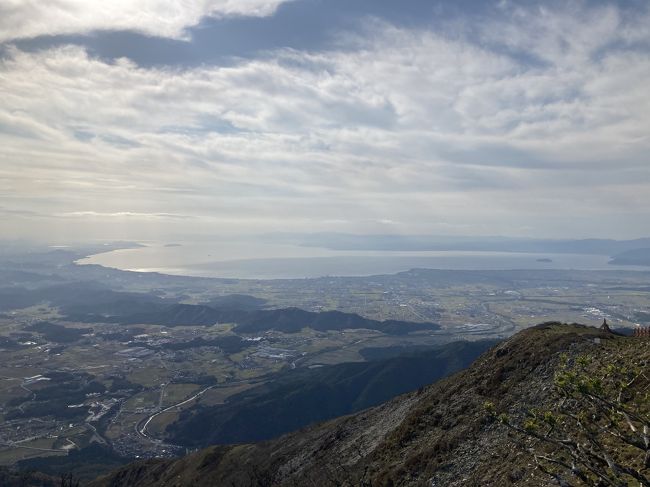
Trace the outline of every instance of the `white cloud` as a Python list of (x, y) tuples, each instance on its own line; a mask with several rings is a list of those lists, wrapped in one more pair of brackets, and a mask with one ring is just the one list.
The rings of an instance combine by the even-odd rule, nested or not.
[(49, 35), (88, 33), (97, 30), (128, 30), (154, 36), (182, 39), (186, 37), (185, 29), (197, 24), (205, 17), (248, 16), (267, 16), (272, 14), (279, 5), (288, 0), (109, 0), (50, 0), (46, 1), (32, 0), (1, 0), (0, 5), (0, 42)]
[[(650, 222), (650, 199), (637, 197), (650, 189), (647, 155), (650, 149), (650, 99), (647, 88), (650, 71), (649, 53), (627, 44), (629, 26), (617, 10), (576, 9), (542, 14), (547, 22), (497, 22), (483, 29), (509, 29), (506, 36), (481, 37), (481, 43), (419, 30), (409, 30), (373, 23), (352, 49), (320, 53), (284, 51), (229, 67), (205, 66), (186, 70), (143, 68), (123, 59), (112, 63), (90, 57), (81, 47), (63, 47), (29, 54), (12, 48), (0, 68), (0, 202), (4, 207), (108, 222), (124, 219), (136, 233), (181, 215), (195, 217), (173, 222), (174, 228), (206, 232), (284, 230), (376, 231), (388, 225), (403, 232), (449, 232), (452, 224), (461, 233), (513, 233), (541, 221), (537, 233), (558, 235), (571, 228), (577, 234), (597, 234), (602, 226), (642, 233), (630, 220)], [(551, 39), (545, 47), (537, 42), (573, 30), (576, 34), (575, 46)], [(509, 38), (523, 51), (511, 56)], [(586, 28), (587, 20), (602, 17), (602, 23)], [(635, 29), (635, 42), (650, 41)], [(543, 59), (545, 63), (527, 63), (526, 57)]]

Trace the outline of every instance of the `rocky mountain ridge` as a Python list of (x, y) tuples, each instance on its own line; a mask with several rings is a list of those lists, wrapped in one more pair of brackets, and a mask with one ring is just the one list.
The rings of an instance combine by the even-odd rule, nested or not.
[(546, 323), (519, 333), (486, 353), (467, 369), (420, 390), (400, 396), (377, 407), (301, 430), (271, 441), (256, 444), (212, 447), (173, 461), (148, 461), (132, 464), (92, 483), (92, 487), (161, 486), (305, 486), (309, 485), (356, 486), (501, 486), (516, 485), (539, 486), (558, 485), (537, 467), (521, 444), (526, 442), (486, 413), (485, 405), (489, 403), (498, 411), (516, 416), (551, 403), (553, 383), (561, 359), (587, 353), (595, 357), (616, 356), (649, 358), (649, 342), (614, 335), (605, 331), (580, 325)]

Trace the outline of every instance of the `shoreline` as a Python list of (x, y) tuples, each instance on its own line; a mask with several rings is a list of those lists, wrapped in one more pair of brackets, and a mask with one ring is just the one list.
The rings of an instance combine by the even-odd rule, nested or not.
[[(212, 279), (265, 280), (288, 280), (336, 277), (366, 277), (395, 274), (419, 268), (452, 271), (607, 271), (649, 272), (650, 267), (630, 265), (611, 265), (609, 256), (584, 254), (539, 254), (535, 253), (454, 251), (361, 253), (357, 254), (322, 252), (327, 255), (285, 257), (218, 259), (219, 253), (199, 255), (212, 247), (195, 245), (197, 255), (192, 254), (192, 245), (146, 245), (138, 243), (131, 247), (116, 249), (89, 255), (74, 261), (76, 266), (95, 265), (127, 272), (152, 273), (176, 277)], [(171, 262), (164, 262), (169, 255)]]

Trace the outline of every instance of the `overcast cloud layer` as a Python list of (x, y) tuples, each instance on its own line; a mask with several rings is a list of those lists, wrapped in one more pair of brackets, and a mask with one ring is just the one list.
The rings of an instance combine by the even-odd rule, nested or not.
[(206, 16), (273, 16), (281, 0), (181, 2), (154, 0), (143, 2), (29, 2), (0, 0), (0, 30), (4, 54), (0, 63), (0, 214), (7, 235), (55, 238), (152, 238), (183, 234), (250, 233), (264, 231), (323, 231), (576, 237), (591, 236), (622, 238), (646, 235), (650, 226), (650, 88), (650, 14), (647, 7), (598, 2), (575, 2), (559, 7), (501, 1), (480, 17), (458, 13), (430, 26), (390, 22), (390, 16), (359, 15), (354, 22), (330, 26), (335, 43), (322, 48), (275, 48), (225, 63), (205, 63), (194, 66), (137, 64), (133, 59), (99, 57), (80, 42), (71, 45), (54, 39), (37, 49), (21, 49), (14, 41), (34, 36), (91, 32), (98, 29), (127, 30), (193, 43), (190, 28)]

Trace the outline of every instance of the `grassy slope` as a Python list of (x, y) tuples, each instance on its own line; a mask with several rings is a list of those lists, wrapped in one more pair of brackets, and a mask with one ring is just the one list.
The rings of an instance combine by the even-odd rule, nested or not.
[[(520, 333), (482, 356), (468, 369), (417, 392), (398, 397), (378, 407), (287, 435), (271, 442), (231, 447), (211, 447), (176, 461), (153, 461), (130, 465), (93, 484), (97, 486), (152, 486), (275, 485), (298, 486), (304, 485), (441, 486), (498, 486), (519, 485), (538, 486), (551, 485), (547, 477), (535, 470), (528, 455), (515, 448), (515, 440), (506, 428), (488, 420), (482, 406), (486, 400), (492, 401), (498, 410), (516, 414), (549, 401), (553, 377), (561, 352), (574, 356), (583, 353), (629, 361), (650, 358), (650, 343), (638, 339), (613, 337), (593, 328), (554, 324), (539, 326)], [(594, 343), (595, 336), (603, 339), (600, 345)]]

